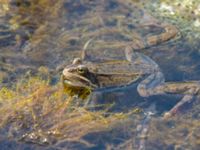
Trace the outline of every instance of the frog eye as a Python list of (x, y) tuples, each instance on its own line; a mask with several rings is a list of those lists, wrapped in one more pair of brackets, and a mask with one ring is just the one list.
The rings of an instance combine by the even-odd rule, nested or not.
[(79, 65), (77, 69), (78, 73), (82, 74), (86, 72), (87, 70), (87, 68), (85, 66), (81, 65), (80, 66)]
[(82, 68), (78, 68), (78, 72), (80, 73), (84, 73), (84, 69)]

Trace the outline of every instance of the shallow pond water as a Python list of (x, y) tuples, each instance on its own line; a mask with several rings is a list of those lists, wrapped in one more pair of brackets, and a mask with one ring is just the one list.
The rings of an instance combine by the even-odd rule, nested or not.
[[(177, 94), (157, 95), (144, 98), (137, 93), (137, 86), (140, 80), (125, 87), (106, 88), (94, 91), (88, 90), (89, 96), (84, 96), (85, 100), (68, 96), (63, 89), (60, 77), (63, 67), (70, 64), (75, 57), (80, 57), (85, 43), (91, 39), (95, 39), (93, 44), (89, 45), (89, 53), (91, 62), (102, 62), (108, 59), (117, 60), (125, 60), (124, 50), (127, 45), (133, 46), (134, 50), (150, 57), (158, 64), (165, 77), (166, 82), (183, 82), (193, 80), (200, 82), (200, 50), (199, 39), (200, 35), (198, 19), (200, 12), (200, 4), (196, 1), (186, 2), (180, 4), (179, 0), (172, 2), (165, 0), (148, 1), (128, 0), (48, 0), (0, 0), (0, 7), (0, 149), (12, 150), (39, 149), (57, 150), (72, 149), (93, 149), (97, 150), (128, 149), (152, 150), (161, 149), (171, 150), (178, 149), (192, 149), (196, 150), (200, 147), (199, 96), (195, 96), (195, 100), (183, 106), (178, 114), (168, 119), (163, 119), (163, 114), (168, 111), (183, 97)], [(140, 43), (146, 40), (148, 36), (157, 35), (163, 32), (163, 26), (158, 27), (153, 24), (161, 25), (165, 23), (175, 26), (179, 30), (176, 36), (164, 42), (144, 47), (145, 43)]]

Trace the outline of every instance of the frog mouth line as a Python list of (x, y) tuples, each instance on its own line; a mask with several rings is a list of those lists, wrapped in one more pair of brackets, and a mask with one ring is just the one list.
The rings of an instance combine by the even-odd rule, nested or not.
[(75, 84), (69, 80), (68, 79), (64, 79), (63, 82), (63, 83), (68, 85), (71, 86), (79, 86)]
[(77, 87), (84, 88), (88, 88), (93, 89), (97, 88), (97, 85), (94, 84), (89, 80), (88, 79), (81, 76), (70, 73), (66, 73), (68, 74), (63, 75), (63, 79), (61, 80), (63, 80), (63, 84), (67, 86), (75, 87), (79, 88)]

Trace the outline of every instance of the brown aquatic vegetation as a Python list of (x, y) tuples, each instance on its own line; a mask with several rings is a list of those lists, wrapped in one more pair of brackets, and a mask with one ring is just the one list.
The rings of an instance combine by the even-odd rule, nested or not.
[[(47, 0), (36, 0), (32, 1), (32, 0), (25, 1), (21, 0), (16, 0), (6, 1), (2, 0), (4, 1), (0, 1), (0, 8), (1, 16), (0, 22), (1, 26), (4, 26), (4, 28), (0, 30), (1, 31), (5, 32), (9, 32), (9, 34), (7, 34), (1, 35), (0, 39), (3, 40), (11, 40), (9, 45), (10, 47), (9, 48), (19, 49), (23, 45), (25, 41), (33, 39), (32, 38), (32, 36), (36, 29), (38, 29), (46, 25), (48, 21), (51, 21), (59, 16), (60, 11), (59, 11), (62, 6), (63, 2), (62, 0), (58, 2), (54, 0), (49, 1)], [(16, 43), (13, 47), (12, 43)], [(46, 34), (42, 36), (45, 37)]]
[[(75, 107), (70, 100), (74, 100), (74, 98), (68, 97), (64, 94), (61, 85), (49, 86), (48, 81), (43, 80), (39, 76), (35, 77), (30, 77), (26, 78), (22, 77), (11, 89), (4, 87), (1, 90), (1, 98), (0, 119), (0, 125), (6, 129), (10, 124), (10, 131), (17, 132), (23, 135), (23, 140), (35, 141), (30, 137), (34, 134), (37, 137), (35, 142), (40, 144), (40, 136), (46, 137), (45, 136), (49, 130), (55, 130), (57, 129), (64, 134), (59, 136), (69, 135), (70, 139), (78, 139), (90, 132), (104, 130), (122, 118), (126, 117), (127, 114), (119, 113), (107, 115), (106, 109), (98, 112), (91, 112), (81, 107)], [(47, 0), (29, 1), (26, 7), (23, 2), (19, 0), (16, 4), (17, 6), (13, 6), (14, 9), (11, 12), (11, 5), (7, 4), (8, 11), (5, 12), (13, 15), (9, 21), (11, 28), (15, 31), (30, 27), (36, 29), (33, 34), (29, 35), (29, 30), (27, 34), (30, 38), (30, 42), (35, 51), (28, 56), (38, 58), (37, 51), (40, 51), (39, 56), (43, 56), (43, 52), (54, 44), (60, 43), (62, 48), (71, 48), (69, 41), (73, 39), (81, 41), (92, 36), (97, 36), (100, 32), (92, 32), (90, 26), (87, 26), (90, 24), (97, 28), (98, 31), (102, 32), (98, 26), (104, 27), (104, 23), (101, 20), (109, 19), (106, 14), (100, 14), (103, 12), (96, 12), (100, 15), (97, 19), (93, 18), (88, 20), (88, 15), (85, 20), (81, 17), (81, 22), (76, 25), (75, 22), (73, 29), (68, 31), (64, 30), (63, 34), (54, 42), (50, 34), (57, 30), (58, 25), (52, 24), (56, 22), (51, 22), (51, 19), (59, 16), (59, 9), (62, 4), (62, 0), (58, 2), (54, 1), (49, 2)], [(132, 40), (132, 37), (137, 37), (136, 32), (134, 35), (124, 34)], [(45, 38), (45, 44), (50, 43), (47, 47), (43, 48), (42, 42)], [(118, 34), (122, 30), (117, 28), (113, 33)], [(124, 22), (123, 18), (116, 16), (119, 23), (121, 19)], [(86, 25), (78, 27), (82, 22)], [(87, 98), (81, 92), (82, 98)], [(90, 91), (86, 89), (86, 95)], [(82, 31), (81, 39), (79, 34)], [(119, 46), (116, 42), (113, 45)], [(122, 12), (127, 12), (124, 8)], [(49, 16), (47, 20), (43, 18)], [(40, 130), (45, 130), (44, 132), (40, 132)], [(63, 108), (67, 108), (67, 110), (63, 110)], [(77, 133), (73, 131), (77, 129)], [(25, 15), (30, 14), (30, 17)], [(114, 16), (111, 21), (115, 19)], [(74, 7), (78, 7), (75, 4)], [(107, 5), (102, 2), (102, 4)]]
[(199, 113), (199, 108), (200, 106), (197, 102), (190, 111), (183, 115), (174, 117), (168, 120), (161, 120), (158, 118), (154, 118), (150, 124), (149, 137), (147, 142), (147, 146), (151, 147), (150, 148), (154, 147), (154, 150), (156, 146), (158, 148), (157, 149), (165, 147), (173, 147), (179, 149), (198, 149), (200, 144), (199, 138), (200, 138), (199, 134), (200, 130)]
[[(130, 44), (134, 41), (136, 46), (142, 44), (143, 39), (137, 31), (128, 28), (132, 26), (141, 30), (146, 29), (145, 24), (148, 20), (142, 19), (141, 13), (147, 13), (137, 7), (131, 6), (131, 0), (124, 1), (120, 0), (116, 3), (120, 8), (109, 12), (101, 9), (101, 7), (107, 7), (106, 1), (100, 1), (98, 2), (85, 0), (81, 1), (75, 1), (71, 7), (64, 10), (59, 8), (63, 5), (63, 1), (54, 1), (44, 0), (28, 1), (30, 5), (26, 6), (18, 0), (19, 9), (11, 9), (9, 4), (3, 6), (5, 10), (4, 13), (14, 14), (9, 23), (14, 32), (18, 31), (20, 32), (26, 30), (26, 34), (30, 41), (30, 45), (26, 45), (23, 51), (27, 52), (28, 59), (32, 59), (44, 62), (48, 62), (48, 58), (43, 56), (50, 53), (55, 56), (57, 52), (64, 57), (65, 61), (72, 60), (73, 55), (80, 56), (78, 52), (72, 50), (80, 50), (86, 41), (92, 37), (98, 37), (90, 49), (94, 49), (96, 57), (100, 53), (102, 49), (114, 50), (119, 49), (123, 49), (125, 45)], [(62, 85), (58, 84), (54, 86), (49, 85), (50, 78), (43, 69), (43, 75), (45, 74), (45, 80), (40, 75), (34, 76), (22, 77), (17, 83), (13, 83), (13, 87), (3, 87), (0, 91), (0, 120), (1, 130), (7, 130), (8, 136), (30, 142), (41, 144), (50, 144), (58, 141), (57, 144), (69, 141), (74, 141), (82, 143), (88, 146), (93, 145), (81, 139), (87, 134), (95, 132), (108, 131), (114, 128), (114, 126), (122, 121), (122, 124), (126, 124), (130, 113), (108, 113), (107, 110), (111, 105), (104, 105), (105, 109), (98, 111), (89, 111), (88, 107), (84, 106), (88, 99), (87, 95), (90, 94), (90, 89), (85, 89), (78, 94), (83, 100), (74, 97), (66, 96), (63, 92)], [(191, 131), (186, 140), (195, 145), (199, 145), (198, 136), (198, 122), (185, 117), (180, 121), (177, 119), (177, 128), (172, 129), (167, 127), (162, 121), (156, 120), (152, 124), (150, 132), (150, 143), (157, 143), (152, 140), (157, 141), (158, 137), (162, 137), (163, 144), (173, 144), (174, 137), (181, 137), (176, 135), (182, 129), (185, 122), (189, 120), (186, 124), (185, 128), (193, 127), (196, 130)], [(133, 149), (135, 134), (121, 140), (122, 142), (117, 146), (108, 144), (107, 149)], [(135, 131), (136, 125), (141, 123), (137, 117), (129, 126), (130, 128), (123, 129), (128, 132)], [(87, 11), (81, 15), (75, 16), (75, 11), (79, 6), (83, 6)], [(14, 62), (14, 67), (1, 64), (12, 73), (16, 66)], [(76, 90), (69, 87), (66, 92), (72, 95)], [(63, 28), (66, 22), (73, 28)], [(29, 27), (34, 28), (34, 33), (29, 33)], [(182, 141), (177, 140), (177, 145), (184, 144)], [(113, 23), (115, 24), (113, 29), (108, 25)], [(135, 18), (126, 16), (130, 15), (130, 11)], [(160, 124), (163, 125), (161, 129), (157, 128)], [(76, 17), (75, 21), (71, 20), (72, 17)], [(137, 24), (142, 20), (144, 23)], [(170, 51), (167, 46), (166, 51)], [(89, 11), (92, 7), (93, 5), (93, 10)], [(62, 15), (66, 13), (69, 16)], [(61, 20), (58, 19), (61, 14)], [(32, 48), (33, 52), (28, 50)], [(96, 6), (92, 4), (98, 3)], [(50, 57), (50, 61), (54, 60)], [(4, 1), (5, 4), (9, 1)], [(181, 129), (176, 131), (179, 127)]]
[[(42, 73), (36, 76), (32, 76), (28, 75), (28, 77), (24, 76), (17, 83), (11, 87), (4, 87), (0, 89), (0, 122), (1, 130), (6, 131), (12, 137), (23, 141), (35, 143), (44, 145), (47, 144), (52, 144), (57, 141), (61, 142), (66, 141), (67, 142), (73, 141), (82, 142), (87, 145), (88, 143), (81, 140), (82, 137), (90, 133), (108, 130), (112, 129), (112, 125), (114, 125), (123, 120), (126, 120), (130, 114), (135, 113), (133, 110), (127, 113), (108, 113), (106, 107), (109, 107), (109, 105), (105, 106), (105, 109), (98, 111), (89, 111), (88, 108), (74, 103), (75, 100), (80, 100), (73, 97), (67, 97), (63, 92), (62, 85), (59, 83), (54, 86), (49, 85), (48, 75), (44, 72), (45, 68), (42, 68)], [(41, 74), (46, 76), (46, 80), (42, 79)]]

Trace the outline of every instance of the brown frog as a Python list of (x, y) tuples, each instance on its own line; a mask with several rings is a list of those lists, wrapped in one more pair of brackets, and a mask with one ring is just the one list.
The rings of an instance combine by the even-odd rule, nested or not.
[[(86, 88), (89, 95), (88, 89), (94, 90), (100, 88), (108, 87), (125, 86), (129, 84), (134, 82), (140, 78), (142, 81), (137, 85), (137, 90), (140, 96), (144, 97), (148, 97), (153, 95), (168, 94), (176, 94), (183, 95), (182, 100), (175, 105), (169, 112), (165, 113), (165, 117), (169, 117), (175, 114), (183, 104), (192, 100), (192, 98), (200, 92), (200, 83), (196, 81), (184, 82), (166, 82), (163, 74), (157, 63), (153, 61), (150, 57), (138, 52), (134, 52), (134, 44), (130, 45), (133, 47), (127, 46), (125, 49), (125, 60), (106, 60), (103, 62), (98, 63), (92, 62), (88, 60), (89, 56), (86, 52), (86, 48), (92, 40), (90, 40), (85, 44), (82, 55), (82, 58), (75, 58), (72, 63), (72, 64), (67, 66), (63, 71), (63, 84), (65, 88), (71, 89), (71, 95), (76, 95), (80, 96)], [(168, 37), (174, 37), (174, 33), (167, 27), (166, 32), (156, 36), (149, 37), (146, 43), (150, 46), (154, 45), (160, 42), (163, 42), (169, 39)], [(153, 42), (147, 42), (149, 41), (155, 41)]]

